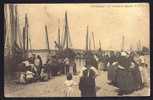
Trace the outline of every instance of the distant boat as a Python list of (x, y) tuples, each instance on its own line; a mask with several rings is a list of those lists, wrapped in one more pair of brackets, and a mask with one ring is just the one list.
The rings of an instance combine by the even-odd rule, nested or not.
[(55, 40), (55, 44), (58, 49), (57, 54), (56, 52), (56, 56), (69, 57), (73, 59), (74, 59), (75, 55), (75, 53), (71, 47), (72, 47), (72, 43), (70, 35), (70, 31), (69, 27), (68, 22), (67, 12), (65, 12), (64, 25), (64, 31), (62, 39), (60, 35), (60, 30), (58, 26), (58, 38), (56, 42)]

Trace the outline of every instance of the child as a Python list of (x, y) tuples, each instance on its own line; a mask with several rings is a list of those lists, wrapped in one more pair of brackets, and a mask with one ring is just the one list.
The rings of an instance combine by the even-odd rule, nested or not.
[(67, 80), (64, 82), (65, 88), (64, 92), (65, 96), (70, 97), (75, 96), (74, 87), (76, 84), (72, 79), (72, 74), (68, 73), (67, 76)]
[(25, 76), (25, 72), (21, 72), (20, 75), (19, 79), (19, 83), (24, 84), (26, 83)]

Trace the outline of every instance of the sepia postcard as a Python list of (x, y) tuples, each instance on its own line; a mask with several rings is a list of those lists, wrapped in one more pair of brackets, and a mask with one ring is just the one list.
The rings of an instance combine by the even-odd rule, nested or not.
[(66, 3), (62, 4), (15, 4), (4, 4), (4, 40), (5, 38), (4, 49), (4, 96), (7, 97), (96, 97), (141, 96), (150, 96), (150, 19), (149, 3), (88, 3), (70, 4)]

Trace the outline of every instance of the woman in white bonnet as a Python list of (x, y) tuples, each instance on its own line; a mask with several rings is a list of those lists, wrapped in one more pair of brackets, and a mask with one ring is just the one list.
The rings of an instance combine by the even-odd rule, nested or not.
[(139, 58), (139, 68), (141, 73), (142, 81), (142, 85), (146, 87), (148, 86), (148, 74), (147, 67), (146, 60), (142, 54)]
[(130, 67), (132, 66), (133, 68), (133, 66), (132, 62), (127, 58), (129, 57), (127, 53), (125, 52), (121, 52), (121, 57), (119, 58), (117, 70), (116, 79), (116, 86), (119, 88), (120, 92), (119, 90), (119, 95), (123, 95), (124, 93), (128, 93), (133, 91), (135, 88), (135, 84), (134, 86), (135, 82), (134, 77), (131, 71), (134, 70)]

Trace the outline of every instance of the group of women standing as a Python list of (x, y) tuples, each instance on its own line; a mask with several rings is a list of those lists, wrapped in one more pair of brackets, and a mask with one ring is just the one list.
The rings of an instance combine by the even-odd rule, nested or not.
[[(147, 65), (143, 58), (142, 57), (143, 56), (139, 56), (138, 58), (134, 53), (129, 54), (126, 52), (121, 52), (121, 54), (117, 59), (113, 61), (113, 63), (108, 66), (108, 79), (110, 82), (110, 83), (119, 88), (119, 95), (121, 95), (133, 92), (134, 91), (140, 89), (145, 85), (148, 84), (147, 78), (147, 73), (146, 68), (147, 70)], [(140, 59), (140, 57), (142, 58)]]

